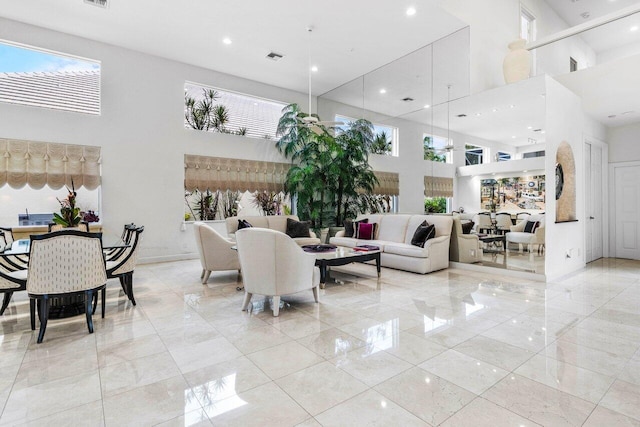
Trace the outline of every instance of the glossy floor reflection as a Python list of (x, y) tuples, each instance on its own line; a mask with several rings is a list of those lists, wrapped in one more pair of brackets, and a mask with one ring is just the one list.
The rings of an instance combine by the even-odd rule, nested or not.
[(284, 298), (278, 319), (271, 316), (269, 298), (254, 297), (251, 312), (241, 312), (242, 292), (235, 291), (239, 281), (235, 273), (214, 273), (206, 287), (199, 283), (200, 269), (198, 260), (140, 266), (135, 277), (138, 306), (133, 308), (114, 282), (109, 283), (106, 319), (95, 318), (95, 334), (88, 335), (83, 317), (49, 322), (44, 343), (37, 346), (29, 322), (27, 295), (17, 295), (1, 320), (0, 355), (0, 425), (105, 425), (109, 426), (184, 425), (336, 425), (553, 426), (640, 426), (640, 262), (608, 259), (594, 262), (585, 269), (557, 283), (544, 283), (451, 269), (422, 276), (383, 268), (381, 280), (376, 279), (374, 266), (353, 265), (333, 270), (340, 283), (326, 286), (318, 306), (309, 291)]

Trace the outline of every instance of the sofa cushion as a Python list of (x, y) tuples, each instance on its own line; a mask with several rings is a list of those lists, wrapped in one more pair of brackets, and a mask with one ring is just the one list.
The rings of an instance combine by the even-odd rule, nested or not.
[(539, 222), (537, 221), (527, 221), (526, 223), (523, 231), (527, 233), (534, 233), (536, 229), (539, 225)]
[(428, 250), (422, 247), (418, 247), (413, 245), (409, 245), (401, 243), (394, 243), (390, 242), (385, 245), (384, 250), (385, 253), (398, 255), (411, 257), (416, 258), (428, 258)]
[(238, 219), (238, 225), (237, 229), (240, 230), (240, 229), (249, 228), (253, 227), (253, 225), (246, 220), (244, 219)]
[(425, 220), (429, 223), (435, 225), (436, 237), (439, 237), (445, 235), (450, 237), (453, 223), (453, 216), (449, 215), (412, 215), (408, 223), (406, 236), (404, 242), (406, 244), (410, 246), (414, 230)]
[(356, 224), (354, 237), (360, 240), (371, 240), (375, 239), (376, 235), (377, 227), (378, 224), (372, 223), (372, 224), (361, 222)]
[[(357, 239), (350, 237), (334, 237), (330, 238), (330, 243), (338, 246), (342, 246), (351, 248), (356, 246), (358, 243)], [(367, 244), (372, 244), (369, 242), (367, 242)]]
[(320, 239), (316, 237), (300, 237), (296, 238), (292, 238), (297, 244), (301, 246), (304, 245), (315, 245), (320, 244)]
[(291, 218), (287, 218), (286, 223), (286, 234), (292, 238), (306, 237), (310, 237), (309, 231), (310, 223), (305, 221), (297, 221)]
[(368, 218), (365, 218), (359, 221), (353, 221), (348, 219), (344, 221), (344, 225), (345, 229), (344, 237), (352, 237), (355, 233), (355, 226), (359, 223), (368, 223)]
[(287, 226), (289, 219), (297, 221), (300, 219), (294, 215), (276, 215), (274, 216), (267, 216), (268, 224), (268, 228), (281, 232), (286, 234)]
[[(385, 241), (402, 243), (404, 242), (405, 234), (408, 232), (407, 227), (411, 215), (402, 215), (395, 214), (391, 215), (386, 215), (381, 218), (377, 239)], [(414, 228), (411, 233), (416, 229)]]
[(435, 237), (435, 225), (429, 223), (425, 220), (418, 226), (414, 233), (413, 237), (411, 241), (411, 245), (420, 247), (424, 247), (426, 241), (430, 239)]
[(473, 221), (469, 221), (467, 222), (463, 222), (461, 225), (463, 235), (464, 234), (471, 234), (471, 230), (473, 229), (474, 223)]

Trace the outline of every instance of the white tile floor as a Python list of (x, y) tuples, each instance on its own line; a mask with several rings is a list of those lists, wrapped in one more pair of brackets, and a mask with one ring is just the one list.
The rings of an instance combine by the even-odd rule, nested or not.
[(95, 334), (88, 335), (83, 317), (50, 322), (43, 344), (37, 345), (30, 329), (26, 295), (17, 295), (0, 322), (0, 425), (138, 425), (275, 425), (502, 426), (640, 426), (640, 261), (600, 260), (559, 283), (542, 283), (451, 269), (422, 276), (383, 268), (381, 280), (375, 279), (373, 266), (353, 265), (335, 270), (342, 284), (329, 284), (322, 293), (320, 305), (314, 304), (311, 291), (286, 297), (278, 318), (272, 317), (268, 299), (256, 297), (250, 313), (240, 311), (242, 297), (235, 273), (214, 273), (206, 287), (199, 283), (200, 269), (198, 261), (138, 266), (135, 276), (137, 307), (132, 307), (114, 282), (109, 284), (106, 319), (95, 318)]

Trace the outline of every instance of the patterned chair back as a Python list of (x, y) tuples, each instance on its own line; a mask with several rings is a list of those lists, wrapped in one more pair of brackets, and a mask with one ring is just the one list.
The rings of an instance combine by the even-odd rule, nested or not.
[(139, 250), (139, 246), (144, 229), (144, 225), (133, 230), (129, 239), (131, 246), (124, 251), (123, 255), (119, 256), (117, 261), (119, 264), (110, 274), (118, 275), (130, 272), (134, 270), (137, 263)]
[(48, 227), (48, 232), (54, 232), (66, 230), (71, 231), (76, 230), (74, 231), (78, 231), (89, 232), (89, 224), (85, 222), (81, 222), (78, 226), (74, 227), (65, 227), (59, 224), (49, 224)]
[(102, 250), (101, 233), (90, 233), (66, 230), (31, 237), (29, 265), (26, 288), (29, 294), (39, 295), (77, 292), (96, 288), (107, 283), (105, 264)]

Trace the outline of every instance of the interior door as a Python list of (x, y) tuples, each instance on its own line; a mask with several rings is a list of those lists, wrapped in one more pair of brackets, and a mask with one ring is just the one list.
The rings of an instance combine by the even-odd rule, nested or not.
[(585, 261), (588, 263), (594, 260), (593, 253), (593, 200), (594, 200), (593, 193), (592, 169), (591, 168), (592, 161), (591, 160), (591, 144), (585, 142), (584, 147), (585, 181), (585, 205), (586, 215), (585, 238)]
[(592, 260), (596, 260), (603, 257), (604, 238), (603, 233), (603, 213), (606, 200), (603, 196), (603, 182), (602, 147), (590, 144), (591, 150), (591, 181), (593, 190), (592, 195), (592, 214), (589, 221), (592, 225)]
[(640, 166), (619, 166), (614, 168), (615, 208), (615, 256), (619, 258), (624, 258), (640, 260)]

